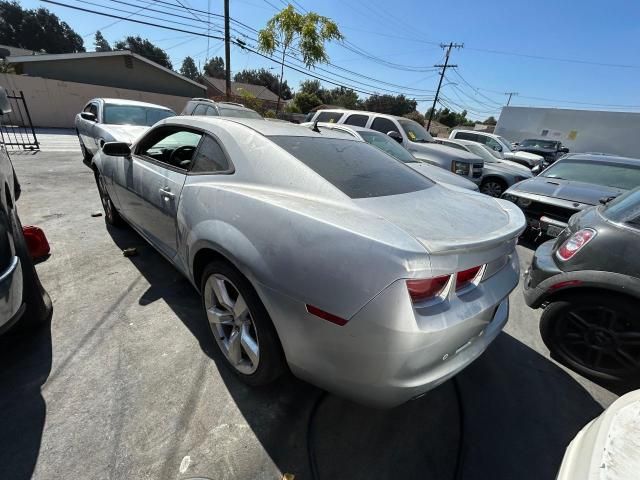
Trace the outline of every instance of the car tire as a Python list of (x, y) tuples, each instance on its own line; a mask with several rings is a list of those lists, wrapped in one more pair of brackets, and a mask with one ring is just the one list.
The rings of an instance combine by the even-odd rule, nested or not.
[(614, 384), (623, 384), (640, 379), (640, 344), (637, 339), (640, 334), (640, 319), (637, 314), (640, 308), (640, 302), (616, 293), (591, 291), (575, 294), (550, 304), (543, 311), (540, 322), (540, 332), (543, 340), (554, 358), (566, 366), (586, 377)]
[(32, 259), (29, 253), (22, 229), (22, 225), (16, 210), (14, 209), (12, 221), (13, 235), (16, 254), (20, 260), (23, 280), (23, 303), (25, 306), (25, 310), (22, 316), (11, 329), (11, 333), (23, 334), (24, 333), (29, 333), (43, 326), (51, 318), (52, 310), (52, 303), (48, 294), (43, 287), (40, 281)]
[(245, 383), (252, 386), (258, 386), (270, 383), (277, 379), (286, 369), (282, 348), (272, 322), (266, 309), (249, 281), (236, 269), (225, 261), (212, 261), (204, 270), (200, 284), (203, 309), (219, 354), (223, 358), (226, 365)]
[(103, 178), (97, 169), (94, 172), (96, 182), (100, 198), (105, 214), (105, 222), (113, 226), (118, 227), (124, 226), (125, 222), (117, 211), (105, 187)]
[(78, 136), (81, 152), (83, 156), (83, 162), (88, 165), (90, 165), (92, 160), (93, 156), (88, 150), (85, 146), (80, 136), (78, 131), (76, 129), (76, 132)]
[(503, 192), (507, 189), (507, 185), (504, 181), (493, 178), (488, 179), (483, 181), (480, 187), (480, 192), (495, 198), (500, 198)]

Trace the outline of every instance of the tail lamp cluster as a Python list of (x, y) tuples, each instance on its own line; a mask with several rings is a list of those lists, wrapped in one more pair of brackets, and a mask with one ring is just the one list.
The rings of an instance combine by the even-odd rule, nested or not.
[(570, 259), (574, 256), (588, 243), (595, 237), (597, 231), (590, 229), (583, 229), (576, 232), (564, 242), (556, 252), (556, 256), (562, 261), (566, 261)]
[(420, 279), (412, 279), (406, 281), (408, 291), (413, 303), (421, 302), (435, 298), (441, 295), (449, 282), (452, 276), (456, 276), (456, 291), (459, 291), (467, 287), (474, 282), (480, 273), (483, 266), (481, 265), (452, 274), (445, 275), (432, 278)]

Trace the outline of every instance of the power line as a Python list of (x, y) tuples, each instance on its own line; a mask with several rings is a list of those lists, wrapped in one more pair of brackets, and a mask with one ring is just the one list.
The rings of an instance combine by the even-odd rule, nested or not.
[(452, 48), (457, 48), (459, 49), (465, 46), (462, 44), (455, 44), (451, 41), (448, 46), (441, 45), (442, 48), (446, 48), (445, 59), (445, 63), (441, 65), (434, 65), (434, 67), (438, 67), (442, 69), (435, 96), (432, 107), (430, 111), (427, 126), (427, 130), (429, 130), (431, 122), (433, 118), (434, 113), (436, 104), (438, 97), (447, 68), (454, 68), (458, 65), (449, 65), (449, 59), (451, 52)]

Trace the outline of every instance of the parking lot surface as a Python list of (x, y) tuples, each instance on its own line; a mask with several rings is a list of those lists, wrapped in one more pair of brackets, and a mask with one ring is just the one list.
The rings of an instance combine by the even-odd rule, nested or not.
[[(82, 164), (79, 149), (58, 149), (31, 154), (18, 154), (11, 156), (24, 192), (18, 204), (23, 224), (42, 226), (51, 242), (52, 256), (36, 268), (55, 305), (51, 324), (29, 337), (0, 339), (0, 479), (184, 479), (198, 476), (213, 479), (280, 479), (284, 473), (294, 474), (296, 479), (311, 479), (309, 449), (320, 479), (454, 478), (475, 479), (553, 479), (566, 447), (578, 430), (618, 396), (572, 373), (550, 360), (538, 332), (539, 313), (525, 306), (519, 287), (511, 296), (511, 318), (505, 330), (483, 356), (457, 377), (417, 400), (387, 411), (363, 407), (329, 394), (316, 404), (321, 391), (289, 376), (266, 388), (252, 389), (238, 382), (218, 358), (198, 297), (191, 285), (132, 230), (107, 228), (103, 218), (90, 215), (102, 210), (91, 171)], [(518, 246), (522, 267), (530, 261), (532, 250)], [(122, 249), (136, 247), (139, 255), (124, 258)]]

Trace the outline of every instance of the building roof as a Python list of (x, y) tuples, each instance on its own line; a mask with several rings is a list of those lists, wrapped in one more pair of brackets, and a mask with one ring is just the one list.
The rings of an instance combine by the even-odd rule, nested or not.
[(4, 49), (8, 51), (9, 53), (8, 57), (9, 56), (15, 56), (34, 55), (39, 53), (30, 50), (12, 46), (6, 45), (1, 45), (0, 43), (0, 50)]
[[(238, 96), (242, 96), (242, 91), (246, 91), (258, 99), (268, 101), (277, 102), (279, 97), (264, 86), (232, 81), (231, 86), (232, 94)], [(225, 79), (219, 79), (207, 76), (204, 77), (205, 82), (210, 84), (210, 85), (224, 94), (226, 90), (226, 83)]]
[(79, 60), (89, 58), (94, 58), (118, 56), (130, 56), (176, 77), (184, 81), (192, 84), (201, 88), (205, 88), (204, 86), (165, 67), (142, 56), (127, 50), (117, 50), (119, 51), (97, 52), (84, 52), (76, 53), (54, 54), (25, 55), (21, 56), (11, 56), (7, 58), (8, 63), (13, 64), (36, 62), (66, 61), (71, 60)]

